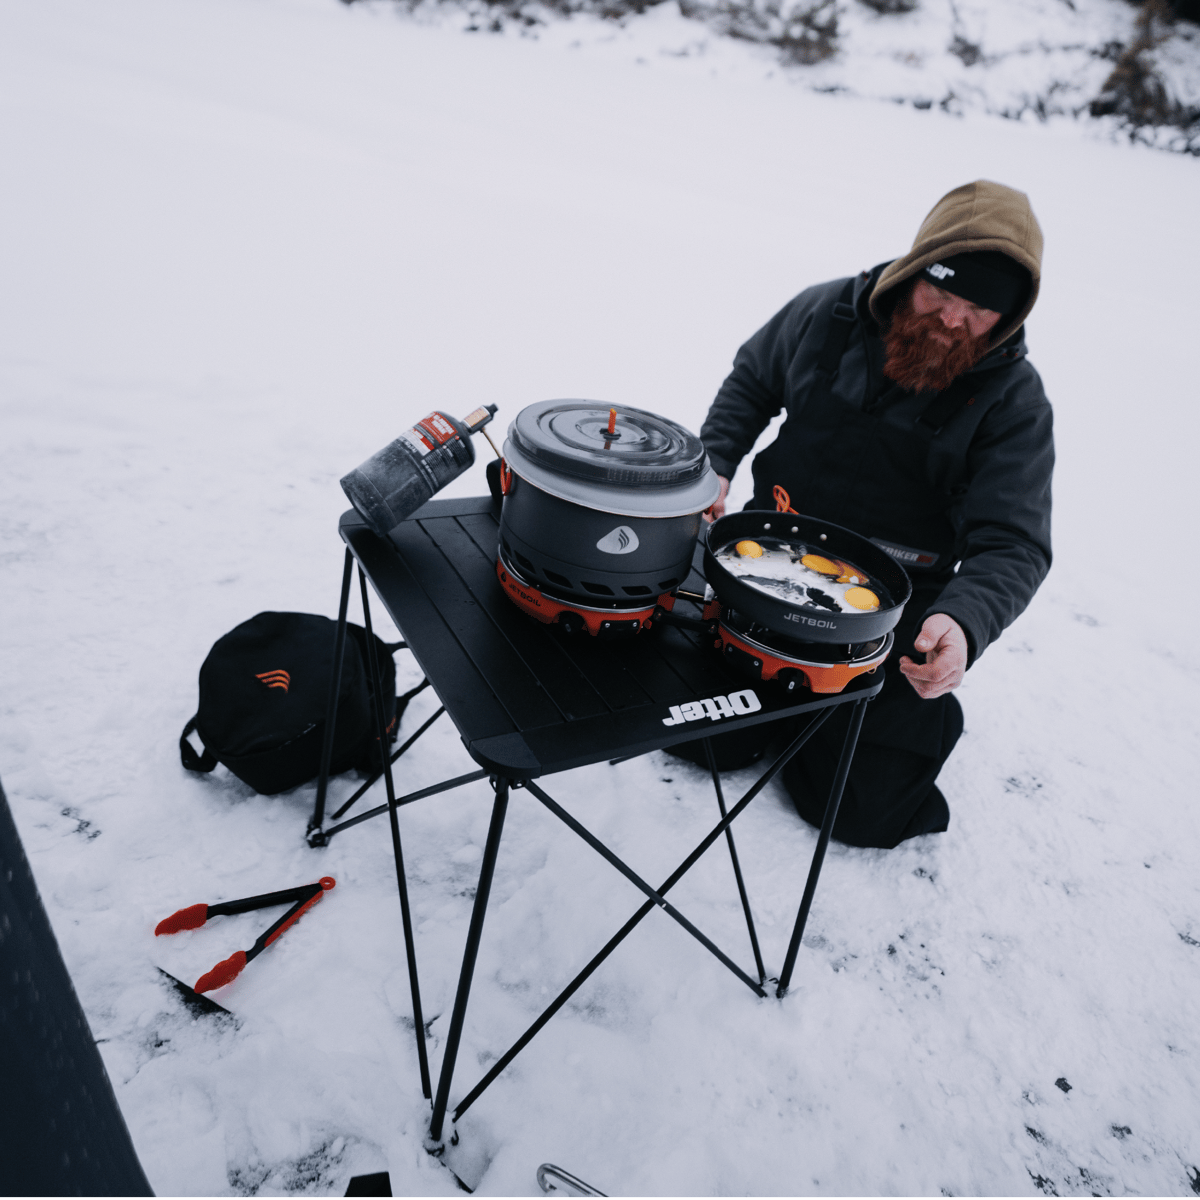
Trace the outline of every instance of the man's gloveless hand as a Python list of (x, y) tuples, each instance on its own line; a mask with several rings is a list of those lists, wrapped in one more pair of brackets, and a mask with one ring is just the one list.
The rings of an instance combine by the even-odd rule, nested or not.
[(704, 519), (710, 523), (725, 516), (726, 500), (729, 489), (730, 482), (726, 477), (718, 475), (720, 490), (718, 497), (710, 508), (703, 513)]
[(906, 656), (901, 657), (900, 668), (922, 699), (931, 699), (952, 691), (962, 682), (968, 662), (968, 647), (966, 637), (960, 625), (948, 615), (939, 613), (927, 617), (914, 644), (917, 650), (924, 653), (925, 661), (923, 665)]

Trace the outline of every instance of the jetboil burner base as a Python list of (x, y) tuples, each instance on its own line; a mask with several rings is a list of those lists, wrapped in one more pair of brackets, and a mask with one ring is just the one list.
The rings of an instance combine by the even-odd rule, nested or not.
[(825, 643), (809, 643), (783, 637), (752, 622), (731, 609), (722, 609), (714, 600), (705, 608), (705, 617), (718, 617), (715, 645), (731, 668), (756, 679), (776, 682), (790, 693), (802, 685), (815, 694), (838, 694), (858, 675), (873, 672), (886, 660), (894, 645), (894, 635), (890, 631), (882, 637), (864, 643), (840, 645)]
[(519, 609), (543, 624), (557, 624), (570, 634), (583, 631), (601, 638), (629, 636), (650, 628), (657, 612), (672, 610), (674, 595), (661, 594), (653, 603), (630, 608), (616, 606), (594, 607), (580, 604), (577, 600), (557, 598), (547, 591), (530, 583), (510, 566), (501, 549), (497, 556), (496, 573), (504, 592)]

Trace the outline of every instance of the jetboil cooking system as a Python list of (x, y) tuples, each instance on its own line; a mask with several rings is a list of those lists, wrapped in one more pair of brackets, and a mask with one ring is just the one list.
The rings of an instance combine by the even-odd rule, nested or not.
[[(568, 632), (606, 638), (632, 636), (660, 621), (690, 627), (710, 638), (729, 666), (747, 676), (792, 691), (802, 685), (815, 693), (839, 693), (857, 675), (877, 669), (893, 648), (893, 630), (912, 591), (907, 575), (884, 551), (849, 530), (790, 512), (749, 511), (724, 517), (709, 528), (703, 566), (708, 588), (700, 621), (673, 612), (677, 595), (690, 571), (705, 512), (719, 496), (719, 481), (698, 437), (671, 420), (643, 410), (578, 399), (542, 401), (522, 409), (510, 427), (500, 464), (502, 501), (496, 575), (507, 597), (530, 617)], [(491, 421), (496, 406), (487, 404), (460, 421), (442, 412), (432, 413), (340, 481), (356, 509), (375, 533), (384, 536), (475, 461), (470, 435)], [(718, 561), (724, 547), (761, 538), (801, 555), (825, 555), (854, 564), (869, 580), (878, 604), (869, 611), (839, 612), (817, 588), (784, 596), (760, 590)]]
[(673, 594), (688, 575), (703, 516), (719, 494), (719, 482), (699, 439), (674, 421), (634, 408), (569, 399), (540, 402), (522, 410), (510, 427), (501, 468), (502, 506), (497, 575), (512, 602), (537, 620), (600, 636), (629, 635), (650, 627), (656, 613), (672, 608)]
[[(709, 587), (700, 623), (672, 614), (678, 589), (689, 572), (704, 512), (719, 495), (719, 483), (696, 436), (655, 413), (579, 400), (545, 401), (522, 410), (511, 426), (501, 466), (502, 507), (497, 575), (511, 601), (538, 621), (601, 637), (636, 634), (658, 621), (695, 627), (707, 634), (732, 668), (754, 679), (777, 683), (788, 692), (803, 684), (816, 693), (840, 693), (854, 676), (877, 669), (892, 650), (894, 627), (911, 592), (907, 575), (887, 554), (851, 531), (791, 513), (747, 512), (724, 517), (710, 528), (703, 566)], [(880, 603), (871, 611), (835, 612), (802, 594), (790, 599), (764, 593), (723, 566), (715, 555), (723, 547), (755, 537), (785, 542), (799, 557), (813, 551), (849, 560), (868, 577)]]
[[(911, 594), (911, 584), (902, 567), (870, 541), (842, 527), (790, 512), (751, 510), (725, 516), (710, 526), (704, 554), (704, 572), (711, 594), (705, 598), (704, 619), (714, 623), (714, 641), (730, 666), (754, 678), (778, 683), (790, 692), (802, 683), (815, 693), (840, 693), (855, 676), (876, 670), (892, 650), (895, 627)], [(717, 557), (726, 546), (755, 545), (760, 541), (784, 544), (795, 559), (812, 556), (847, 562), (864, 575), (877, 606), (863, 611), (839, 611), (820, 588), (798, 589), (795, 598), (766, 593), (727, 568)]]

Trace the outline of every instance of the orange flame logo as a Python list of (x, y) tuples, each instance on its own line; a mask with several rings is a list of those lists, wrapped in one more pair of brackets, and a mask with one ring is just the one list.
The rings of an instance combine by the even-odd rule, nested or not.
[(280, 669), (257, 674), (256, 678), (260, 679), (270, 688), (282, 688), (287, 694), (290, 683), (290, 674), (285, 670)]

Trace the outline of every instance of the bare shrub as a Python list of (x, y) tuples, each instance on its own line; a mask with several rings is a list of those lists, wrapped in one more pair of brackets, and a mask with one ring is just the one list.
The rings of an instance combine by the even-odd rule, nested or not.
[[(682, 15), (708, 24), (727, 36), (778, 47), (786, 61), (807, 65), (829, 59), (837, 50), (838, 0), (679, 0)], [(662, 0), (537, 0), (531, 5), (528, 0), (457, 0), (471, 19), (468, 30), (487, 29), (498, 32), (510, 23), (528, 26), (543, 23), (537, 12), (538, 8), (566, 16), (584, 12), (615, 21), (642, 14)], [(904, 6), (914, 7), (917, 0), (870, 0), (874, 3), (894, 5), (894, 11), (904, 11)], [(424, 0), (396, 0), (403, 7), (414, 11)], [(341, 0), (348, 5), (356, 0)]]
[(860, 0), (865, 6), (882, 15), (902, 14), (914, 11), (918, 6), (918, 0)]
[(966, 38), (960, 33), (956, 33), (948, 47), (949, 52), (957, 57), (968, 67), (975, 65), (983, 59), (982, 46)]
[(822, 0), (822, 2), (794, 10), (785, 21), (782, 34), (772, 41), (783, 50), (786, 57), (798, 63), (808, 65), (824, 60), (835, 53), (838, 27), (838, 16), (835, 0)]
[(837, 50), (838, 13), (836, 0), (761, 0), (748, 3), (744, 0), (680, 0), (681, 11), (686, 17), (707, 21), (728, 36), (779, 47), (786, 60), (809, 66), (828, 58)]
[(1133, 126), (1177, 124), (1186, 126), (1200, 117), (1200, 113), (1185, 112), (1171, 97), (1152, 60), (1152, 52), (1170, 35), (1174, 14), (1167, 0), (1144, 0), (1135, 19), (1135, 38), (1120, 54), (1100, 93), (1089, 105), (1090, 114), (1095, 117), (1113, 115), (1125, 118)]

